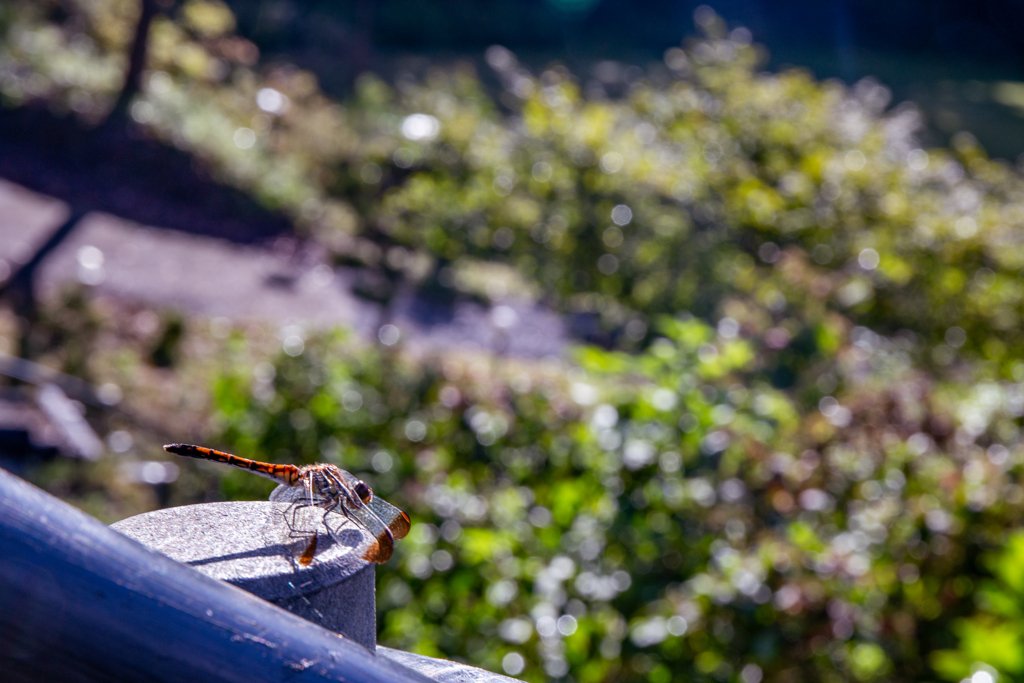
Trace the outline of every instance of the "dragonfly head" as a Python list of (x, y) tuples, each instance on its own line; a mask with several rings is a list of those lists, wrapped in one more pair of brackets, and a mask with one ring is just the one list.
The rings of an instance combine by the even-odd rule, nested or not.
[(371, 490), (367, 484), (361, 480), (360, 480), (355, 483), (354, 488), (355, 491), (363, 503), (369, 503), (372, 499), (373, 495)]

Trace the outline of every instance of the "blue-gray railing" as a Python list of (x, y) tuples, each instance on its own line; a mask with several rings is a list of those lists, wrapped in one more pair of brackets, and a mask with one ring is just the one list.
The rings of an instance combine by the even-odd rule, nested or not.
[(0, 469), (0, 678), (6, 683), (25, 681), (158, 681), (194, 683), (326, 680), (353, 683), (432, 683), (427, 678), (230, 585), (217, 581), (146, 548), (15, 476)]

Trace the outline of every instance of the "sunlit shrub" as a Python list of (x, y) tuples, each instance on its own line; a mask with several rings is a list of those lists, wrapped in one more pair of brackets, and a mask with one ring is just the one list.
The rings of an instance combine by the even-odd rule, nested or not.
[[(667, 680), (766, 676), (856, 680), (902, 680), (920, 675), (933, 647), (950, 646), (951, 627), (970, 605), (976, 555), (994, 546), (1024, 508), (1019, 441), (1004, 446), (997, 436), (1005, 420), (1017, 420), (1024, 407), (1019, 383), (978, 384), (972, 393), (934, 383), (910, 365), (904, 347), (860, 327), (840, 337), (834, 367), (849, 391), (808, 411), (757, 376), (756, 341), (715, 330), (692, 318), (663, 321), (656, 341), (640, 356), (582, 349), (571, 372), (525, 363), (495, 365), (485, 356), (414, 361), (387, 347), (368, 348), (336, 336), (306, 338), (301, 353), (225, 374), (215, 388), (222, 439), (242, 453), (258, 453), (283, 461), (331, 461), (360, 472), (383, 495), (411, 512), (415, 528), (381, 578), (382, 641), (403, 648), (462, 658), (498, 670), (506, 656), (523, 657), (528, 680), (564, 676), (597, 681), (631, 679), (657, 671)], [(230, 496), (264, 496), (258, 480), (233, 473), (225, 477)]]

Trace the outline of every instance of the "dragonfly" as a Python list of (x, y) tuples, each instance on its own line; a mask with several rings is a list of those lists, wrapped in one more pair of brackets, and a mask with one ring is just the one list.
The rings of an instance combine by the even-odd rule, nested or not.
[[(395, 539), (405, 538), (412, 523), (406, 513), (375, 495), (367, 484), (352, 474), (332, 464), (321, 463), (301, 466), (261, 462), (200, 446), (176, 443), (163, 446), (165, 450), (174, 454), (227, 464), (270, 479), (290, 489), (283, 496), (274, 495), (271, 499), (285, 499), (294, 501), (285, 514), (294, 520), (303, 508), (323, 509), (325, 524), (329, 513), (336, 512), (369, 532), (375, 540), (363, 557), (367, 562), (384, 563), (391, 557)], [(315, 526), (310, 539), (298, 559), (299, 564), (306, 566), (311, 564), (317, 550), (318, 534)]]

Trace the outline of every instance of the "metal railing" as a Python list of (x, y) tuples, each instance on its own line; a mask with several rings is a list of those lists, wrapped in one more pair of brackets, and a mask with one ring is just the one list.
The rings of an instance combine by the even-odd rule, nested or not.
[(191, 683), (328, 680), (356, 683), (430, 683), (430, 679), (248, 593), (149, 550), (76, 509), (0, 469), (0, 671), (5, 682), (36, 681), (161, 681)]

